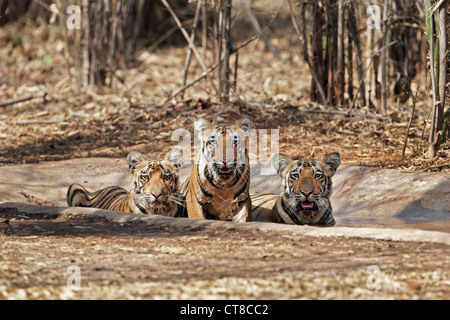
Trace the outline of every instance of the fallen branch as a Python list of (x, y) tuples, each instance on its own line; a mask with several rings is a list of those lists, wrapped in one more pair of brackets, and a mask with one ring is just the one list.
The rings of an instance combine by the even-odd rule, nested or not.
[(24, 96), (16, 98), (8, 99), (10, 100), (5, 100), (4, 102), (0, 102), (0, 107), (4, 107), (15, 104), (31, 100), (34, 98), (32, 95), (24, 95)]
[(31, 95), (25, 95), (20, 97), (7, 100), (3, 102), (0, 102), (0, 107), (4, 107), (15, 104), (22, 102), (28, 101), (33, 99), (34, 97)]
[(348, 111), (330, 110), (324, 110), (304, 109), (299, 109), (300, 112), (315, 114), (325, 114), (340, 115), (344, 115), (348, 117), (353, 116), (363, 117), (368, 119), (389, 120), (390, 120), (390, 118), (380, 115), (372, 115), (360, 113), (352, 113)]
[(436, 169), (437, 169), (445, 167), (450, 167), (450, 163), (448, 163), (446, 164), (434, 166), (429, 167), (423, 170), (422, 172), (426, 172), (427, 170)]

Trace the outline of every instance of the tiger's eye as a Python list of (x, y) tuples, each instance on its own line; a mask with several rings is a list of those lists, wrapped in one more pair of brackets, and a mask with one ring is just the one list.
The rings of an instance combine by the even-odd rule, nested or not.
[(290, 179), (298, 180), (299, 178), (299, 174), (296, 172), (291, 172), (290, 177), (292, 178)]

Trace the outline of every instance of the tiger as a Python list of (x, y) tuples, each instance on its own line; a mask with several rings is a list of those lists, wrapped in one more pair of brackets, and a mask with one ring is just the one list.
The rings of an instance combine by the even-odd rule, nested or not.
[(181, 192), (185, 197), (188, 217), (195, 219), (205, 219), (226, 221), (245, 222), (251, 221), (251, 201), (249, 193), (250, 181), (250, 173), (249, 158), (246, 137), (252, 129), (253, 125), (250, 119), (245, 119), (237, 125), (231, 125), (220, 123), (213, 123), (200, 117), (194, 123), (194, 128), (201, 141), (201, 149), (198, 153), (195, 163), (190, 175), (181, 188)]
[(251, 197), (253, 205), (252, 212), (252, 221), (260, 221), (300, 225), (329, 226), (334, 226), (336, 222), (332, 214), (332, 207), (330, 202), (330, 198), (332, 191), (332, 178), (341, 163), (341, 158), (339, 153), (331, 153), (321, 161), (311, 159), (295, 160), (281, 154), (276, 154), (273, 159), (272, 163), (278, 174), (282, 179), (282, 191), (280, 195), (253, 193)]
[(180, 150), (174, 148), (165, 156), (164, 160), (146, 160), (142, 154), (132, 150), (127, 157), (127, 163), (132, 174), (132, 187), (129, 192), (123, 188), (115, 186), (105, 188), (92, 193), (88, 191), (80, 184), (72, 184), (68, 189), (66, 198), (68, 206), (77, 207), (87, 207), (138, 214), (152, 214), (171, 217), (186, 217), (184, 201), (179, 195), (179, 179), (178, 172), (182, 158)]

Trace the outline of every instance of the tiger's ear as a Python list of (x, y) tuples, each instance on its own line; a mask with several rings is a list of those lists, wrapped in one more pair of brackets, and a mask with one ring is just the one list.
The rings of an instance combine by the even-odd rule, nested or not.
[(212, 127), (212, 123), (209, 121), (203, 118), (198, 118), (194, 123), (194, 132), (201, 138), (204, 131), (207, 129)]
[(273, 158), (272, 163), (273, 167), (277, 170), (278, 175), (283, 178), (283, 174), (286, 169), (292, 161), (290, 158), (282, 154), (275, 154)]
[(127, 158), (127, 162), (129, 167), (129, 170), (133, 173), (139, 165), (144, 159), (143, 155), (140, 153), (136, 151), (132, 151), (128, 154)]
[(248, 118), (246, 118), (240, 122), (239, 127), (240, 129), (244, 131), (244, 133), (249, 133), (251, 129), (253, 129), (254, 126), (252, 121)]
[(324, 162), (330, 173), (331, 177), (334, 176), (335, 173), (338, 167), (340, 166), (341, 162), (341, 158), (339, 154), (340, 153), (332, 153), (328, 155), (322, 160)]
[(177, 148), (173, 148), (172, 150), (168, 152), (164, 159), (166, 161), (176, 169), (179, 169), (183, 159), (181, 151)]

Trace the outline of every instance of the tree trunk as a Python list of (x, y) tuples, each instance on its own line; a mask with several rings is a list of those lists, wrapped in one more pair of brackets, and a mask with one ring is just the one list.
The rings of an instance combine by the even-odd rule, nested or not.
[(343, 105), (344, 100), (345, 84), (345, 66), (344, 43), (344, 15), (343, 0), (339, 0), (338, 5), (338, 14), (337, 37), (337, 54), (336, 77), (335, 89), (336, 95), (336, 103), (339, 105)]
[[(440, 102), (438, 106), (437, 118), (436, 120), (438, 129), (441, 130), (443, 124), (444, 106), (445, 108), (447, 85), (447, 21), (447, 10), (448, 4), (447, 0), (445, 0), (441, 6), (439, 10), (439, 54), (439, 94)], [(437, 149), (441, 148), (440, 147), (440, 143), (441, 139), (438, 139)]]
[(381, 100), (380, 111), (383, 115), (386, 114), (386, 107), (387, 99), (386, 95), (387, 93), (386, 74), (387, 52), (387, 47), (386, 49), (387, 42), (388, 24), (388, 20), (389, 0), (385, 0), (383, 10), (383, 17), (382, 32), (383, 34), (381, 58)]
[[(436, 156), (440, 146), (443, 121), (444, 109), (446, 95), (447, 73), (447, 32), (446, 19), (447, 1), (440, 2), (440, 7), (435, 6), (430, 8), (428, 2), (427, 21), (427, 30), (429, 34), (430, 48), (430, 65), (433, 100), (433, 108), (432, 112), (430, 133), (429, 137), (428, 158), (432, 159)], [(435, 45), (434, 39), (436, 35), (434, 31), (439, 28), (439, 44)], [(438, 17), (438, 21), (437, 26), (435, 23), (435, 17)], [(436, 84), (437, 78), (439, 81), (439, 85)], [(436, 71), (437, 67), (439, 69), (438, 74)], [(434, 15), (437, 10), (438, 14)]]

